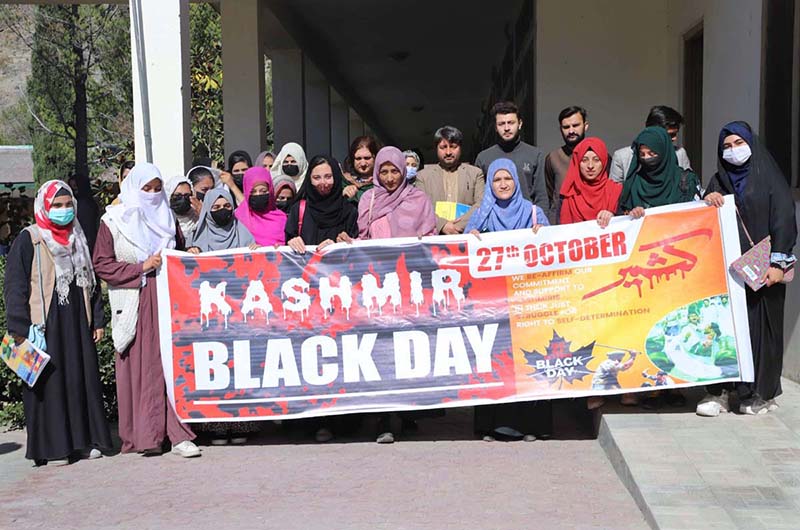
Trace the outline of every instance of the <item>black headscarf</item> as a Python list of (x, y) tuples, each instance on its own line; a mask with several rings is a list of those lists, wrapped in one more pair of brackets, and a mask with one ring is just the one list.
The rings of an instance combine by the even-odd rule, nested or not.
[[(305, 215), (312, 217), (317, 228), (321, 232), (327, 232), (333, 229), (340, 231), (346, 230), (346, 223), (355, 208), (342, 194), (343, 186), (343, 175), (339, 164), (336, 159), (328, 156), (319, 155), (312, 158), (309, 164), (307, 177), (304, 181), (298, 193), (295, 204), (302, 200), (306, 201)], [(334, 183), (330, 194), (323, 198), (312, 184), (310, 176), (313, 169), (322, 164), (329, 164), (332, 170)]]
[[(790, 255), (797, 239), (797, 225), (792, 194), (785, 176), (772, 156), (749, 125), (743, 121), (728, 123), (722, 128), (718, 150), (718, 170), (709, 183), (706, 194), (716, 192), (734, 195), (736, 204), (744, 222), (754, 242), (758, 242), (768, 235), (771, 236), (771, 251)], [(737, 168), (722, 159), (722, 143), (728, 134), (737, 134), (748, 142), (752, 153), (750, 159), (741, 167), (746, 169), (746, 176), (732, 175), (732, 170)], [(749, 243), (740, 229), (740, 240), (743, 252), (749, 247)], [(739, 193), (733, 180), (744, 181)]]

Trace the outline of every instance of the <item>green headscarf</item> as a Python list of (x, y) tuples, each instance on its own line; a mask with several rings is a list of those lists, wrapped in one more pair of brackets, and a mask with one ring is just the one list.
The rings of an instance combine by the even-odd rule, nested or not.
[[(678, 164), (676, 152), (667, 131), (661, 127), (654, 126), (645, 128), (632, 143), (633, 159), (625, 180), (620, 201), (620, 210), (629, 211), (638, 206), (646, 208), (691, 201), (696, 193), (699, 183), (697, 175), (690, 171), (686, 174), (685, 183), (681, 186), (683, 170)], [(642, 145), (646, 146), (659, 156), (659, 165), (653, 170), (647, 173), (639, 160), (639, 149)]]

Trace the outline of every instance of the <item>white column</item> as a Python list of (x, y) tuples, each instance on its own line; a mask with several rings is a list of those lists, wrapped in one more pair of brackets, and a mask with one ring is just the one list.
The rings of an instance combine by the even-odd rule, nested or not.
[(351, 143), (356, 137), (364, 135), (364, 123), (356, 111), (351, 108), (349, 111), (349, 139)]
[(235, 150), (242, 149), (249, 152), (254, 159), (266, 143), (264, 52), (261, 30), (260, 4), (259, 0), (238, 0), (220, 2), (223, 64), (223, 80), (224, 143), (226, 158)]
[(347, 156), (349, 145), (349, 108), (346, 103), (332, 87), (330, 93), (330, 133), (331, 153), (335, 158), (341, 162)]
[(269, 52), (272, 63), (273, 109), (273, 119), (275, 146), (276, 153), (285, 143), (294, 142), (305, 145), (304, 124), (303, 81), (303, 69), (302, 52), (298, 49), (277, 49)]
[(305, 117), (305, 151), (309, 157), (319, 154), (330, 154), (331, 147), (330, 87), (324, 76), (312, 62), (304, 55), (303, 65)]
[[(191, 123), (189, 67), (189, 0), (140, 0), (143, 41), (137, 49), (136, 29), (131, 16), (131, 40), (135, 146), (136, 161), (146, 161), (145, 132), (141, 82), (146, 86), (146, 97), (148, 105), (153, 162), (161, 171), (165, 179), (178, 174), (183, 174), (191, 161)], [(146, 80), (139, 79), (139, 49), (141, 49), (146, 69)]]

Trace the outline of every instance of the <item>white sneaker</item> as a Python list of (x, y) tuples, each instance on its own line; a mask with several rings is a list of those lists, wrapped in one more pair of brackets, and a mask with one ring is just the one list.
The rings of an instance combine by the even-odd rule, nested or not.
[(775, 399), (772, 399), (767, 401), (767, 405), (768, 411), (772, 412), (778, 409), (779, 408), (779, 404), (777, 403)]
[(98, 449), (94, 448), (92, 448), (89, 452), (85, 454), (85, 458), (91, 460), (98, 459), (103, 457), (103, 455)]
[(723, 390), (721, 396), (716, 396), (708, 393), (698, 404), (696, 408), (696, 414), (705, 417), (717, 417), (722, 412), (729, 412), (728, 391)]
[(199, 457), (201, 453), (200, 450), (192, 441), (187, 440), (172, 446), (171, 452), (185, 458)]

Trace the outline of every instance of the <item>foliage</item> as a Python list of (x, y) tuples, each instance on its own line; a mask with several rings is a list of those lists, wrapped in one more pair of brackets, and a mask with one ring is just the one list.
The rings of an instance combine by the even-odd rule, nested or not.
[(34, 150), (34, 174), (37, 182), (74, 175), (84, 179), (102, 172), (109, 159), (104, 150), (112, 149), (115, 153), (130, 152), (132, 147), (132, 106), (128, 18), (126, 6), (111, 5), (41, 5), (32, 10), (13, 6), (3, 6), (0, 14), (6, 28), (14, 33), (31, 51), (31, 74), (22, 100), (29, 115), (28, 126)]
[[(0, 362), (0, 425), (4, 425), (10, 428), (20, 428), (24, 423), (24, 414), (22, 400), (22, 393), (24, 384), (21, 379), (14, 374), (3, 362)], [(7, 329), (6, 318), (5, 301), (4, 297), (0, 297), (0, 329), (5, 333)], [(5, 277), (6, 256), (0, 257), (0, 291), (2, 291)]]
[(222, 98), (222, 50), (220, 17), (211, 4), (190, 4), (190, 67), (192, 126), (192, 150), (194, 158), (207, 157), (219, 161), (224, 160), (224, 142)]

